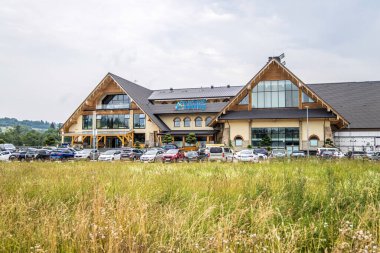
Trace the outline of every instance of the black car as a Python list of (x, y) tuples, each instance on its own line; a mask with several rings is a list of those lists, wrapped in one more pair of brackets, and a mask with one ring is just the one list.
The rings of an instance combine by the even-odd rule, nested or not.
[(198, 152), (194, 151), (187, 151), (189, 152), (185, 153), (185, 161), (189, 162), (194, 161), (196, 162), (199, 161), (199, 156)]
[(51, 151), (49, 150), (43, 149), (39, 149), (41, 150), (37, 150), (34, 158), (35, 160), (42, 161), (50, 160), (50, 155)]
[(175, 144), (167, 144), (161, 147), (161, 148), (165, 150), (166, 151), (172, 149), (179, 149), (179, 147)]
[(132, 149), (123, 149), (121, 153), (121, 160), (128, 160), (132, 161), (139, 160), (141, 156), (142, 154), (143, 156), (143, 151), (139, 149), (135, 149), (130, 148)]
[(202, 148), (198, 150), (198, 159), (201, 161), (203, 161), (207, 159), (208, 157), (207, 150), (204, 148)]
[(256, 154), (263, 154), (267, 156), (268, 156), (268, 152), (267, 149), (261, 148), (255, 148), (254, 151)]

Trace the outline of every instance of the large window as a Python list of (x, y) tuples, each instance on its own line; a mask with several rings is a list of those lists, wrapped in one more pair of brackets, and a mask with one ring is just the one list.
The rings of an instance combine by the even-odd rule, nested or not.
[(92, 129), (92, 121), (93, 123), (92, 118), (93, 118), (92, 115), (83, 115), (82, 118), (82, 129)]
[(107, 95), (102, 101), (102, 108), (105, 109), (126, 109), (130, 108), (130, 103), (131, 101), (128, 95), (122, 94), (117, 94), (115, 95)]
[(297, 147), (299, 146), (299, 128), (252, 128), (252, 146), (255, 147), (260, 147), (261, 145), (261, 141), (266, 135), (269, 136), (272, 142), (271, 145), (272, 148), (286, 148), (294, 146)]
[(174, 121), (174, 127), (180, 127), (181, 123), (181, 119), (177, 117), (178, 118), (176, 118), (172, 121)]
[(247, 94), (241, 101), (239, 104), (240, 105), (248, 105), (249, 103), (249, 98)]
[(146, 120), (145, 114), (134, 114), (134, 128), (137, 129), (144, 129), (145, 127), (145, 118)]
[(97, 115), (96, 123), (98, 129), (129, 129), (129, 121), (130, 115), (128, 114), (122, 114), (118, 115)]
[(191, 121), (189, 117), (186, 117), (184, 120), (184, 127), (190, 127), (191, 123)]
[(252, 93), (252, 108), (273, 108), (294, 107), (298, 107), (298, 87), (292, 83), (288, 80), (281, 80), (277, 81), (261, 81), (253, 88)]
[(196, 119), (195, 117), (195, 126), (198, 127), (202, 127), (202, 118), (201, 117), (197, 117)]

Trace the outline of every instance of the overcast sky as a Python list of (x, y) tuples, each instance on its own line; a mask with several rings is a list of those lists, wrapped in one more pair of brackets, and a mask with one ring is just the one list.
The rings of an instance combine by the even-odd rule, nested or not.
[(286, 53), (286, 66), (306, 83), (324, 82), (380, 80), (379, 58), (380, 32), (380, 1), (279, 1), (209, 1), (205, 0), (187, 1), (156, 0), (152, 1), (108, 1), (68, 0), (63, 1), (43, 0), (2, 0), (0, 7), (0, 117), (6, 117), (64, 122), (106, 74), (111, 72), (152, 89), (190, 87), (216, 85), (244, 85), (266, 62), (268, 56)]

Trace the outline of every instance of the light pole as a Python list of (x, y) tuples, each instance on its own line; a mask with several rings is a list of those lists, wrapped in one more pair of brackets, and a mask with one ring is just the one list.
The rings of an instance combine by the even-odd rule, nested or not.
[(306, 110), (307, 127), (307, 156), (309, 159), (309, 151), (310, 147), (309, 142), (309, 106), (305, 106)]

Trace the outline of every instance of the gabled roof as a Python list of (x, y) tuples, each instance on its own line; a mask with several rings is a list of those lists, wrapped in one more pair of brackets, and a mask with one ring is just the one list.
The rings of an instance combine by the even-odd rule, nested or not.
[(349, 128), (380, 128), (380, 81), (369, 81), (365, 82), (353, 82), (331, 83), (307, 84), (308, 87), (321, 97), (335, 109), (341, 113), (350, 123)]
[(110, 75), (115, 82), (123, 89), (140, 108), (144, 113), (148, 115), (151, 120), (161, 129), (159, 130), (165, 131), (169, 130), (165, 123), (164, 123), (156, 116), (154, 114), (152, 110), (151, 104), (148, 99), (148, 98), (152, 93), (153, 91), (141, 86), (127, 80), (114, 74), (110, 73), (107, 75)]
[(330, 111), (332, 111), (337, 115), (338, 119), (340, 119), (347, 125), (349, 122), (334, 108), (327, 102), (313, 91), (307, 86), (296, 76), (287, 68), (277, 60), (273, 58), (268, 61), (260, 71), (241, 89), (235, 97), (231, 99), (223, 109), (217, 114), (215, 118), (211, 121), (210, 126), (214, 124), (222, 114), (225, 114), (229, 107), (235, 103), (236, 103), (238, 99), (242, 99), (244, 97), (240, 96), (245, 92), (246, 89), (251, 88), (255, 85), (261, 80), (261, 76), (265, 74), (266, 70), (270, 67), (271, 64), (276, 64), (280, 68), (281, 68), (292, 78), (297, 81), (295, 84), (300, 88), (302, 88), (316, 96), (317, 96), (317, 102), (320, 103)]
[(184, 99), (188, 99), (211, 98), (220, 98), (224, 97), (228, 98), (233, 97), (244, 87), (242, 86), (224, 86), (222, 87), (212, 87), (214, 88), (208, 87), (193, 88), (179, 89), (175, 89), (169, 90), (171, 89), (156, 90), (152, 92), (148, 99), (151, 100), (165, 100)]

